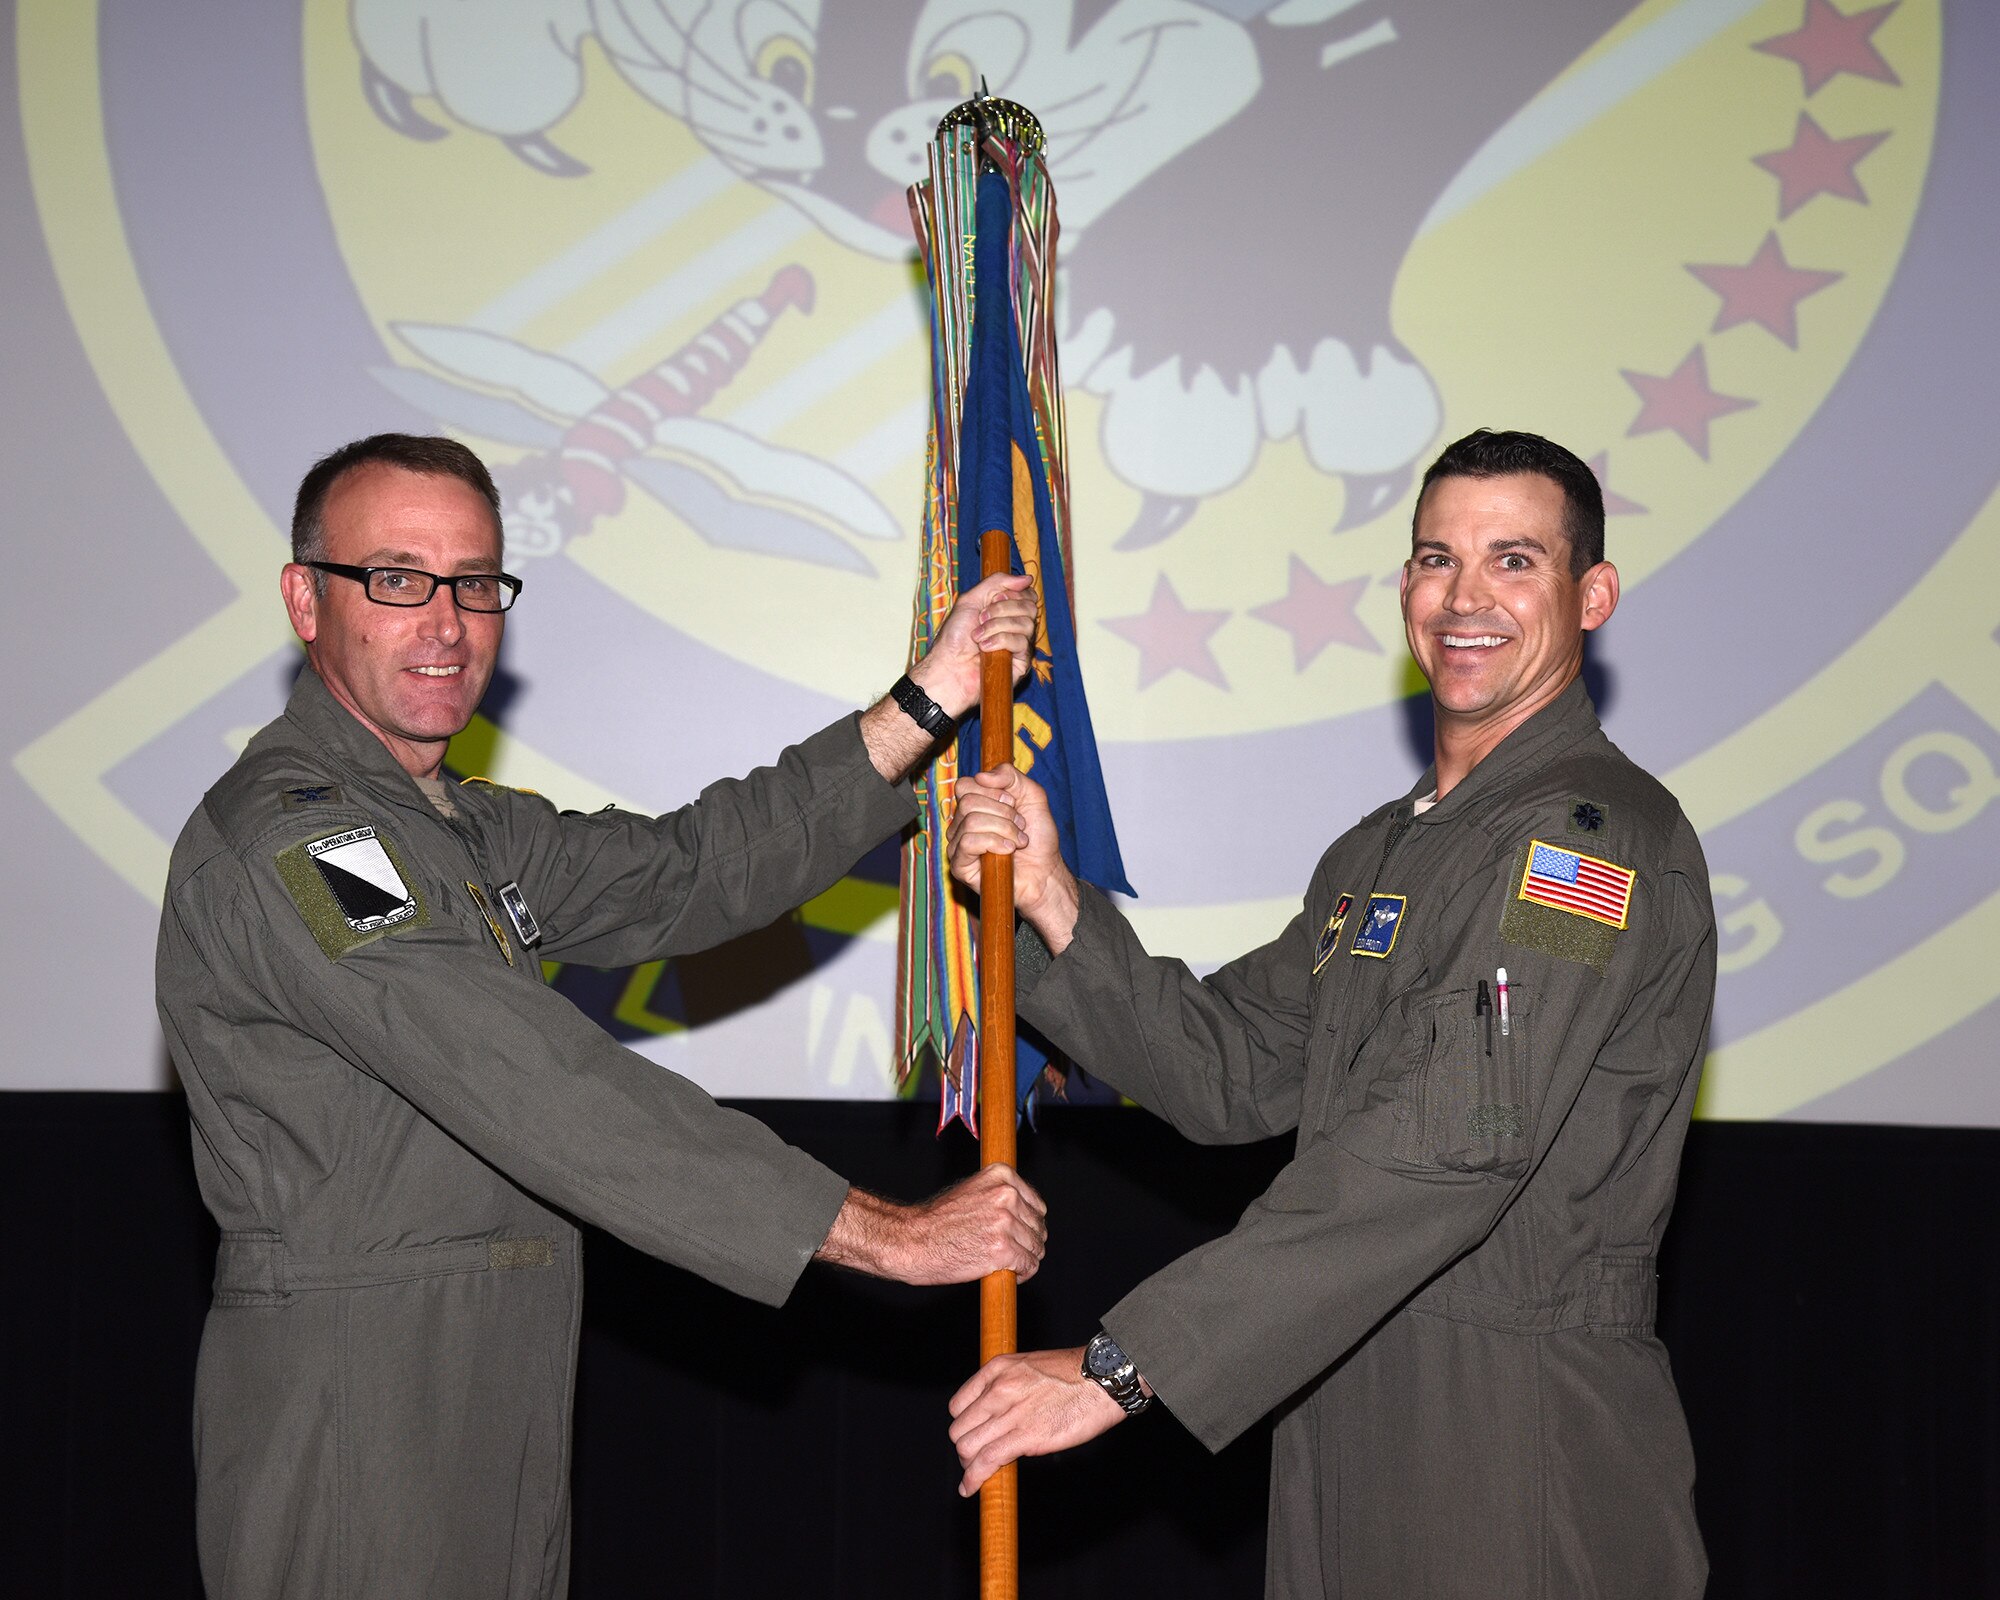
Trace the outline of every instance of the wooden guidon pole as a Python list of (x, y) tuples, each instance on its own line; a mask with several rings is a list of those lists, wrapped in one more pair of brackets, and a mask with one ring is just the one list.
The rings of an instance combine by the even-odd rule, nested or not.
[[(1016, 1164), (1014, 915), (1012, 855), (988, 854), (982, 859), (979, 938), (980, 1028), (980, 1165)], [(980, 1491), (980, 1600), (1016, 1600), (1019, 1590), (1017, 1464), (1010, 1463), (990, 1476)], [(1013, 760), (1013, 669), (1007, 652), (988, 652), (982, 656), (980, 766), (983, 771)], [(1017, 1348), (1015, 1273), (1001, 1269), (981, 1280), (980, 1364)], [(989, 529), (982, 536), (982, 577), (1012, 570), (1011, 540), (1005, 530)]]

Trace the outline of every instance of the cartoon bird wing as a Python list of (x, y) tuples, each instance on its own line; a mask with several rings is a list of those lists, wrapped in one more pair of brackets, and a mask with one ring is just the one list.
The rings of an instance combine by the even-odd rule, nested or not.
[(583, 417), (609, 397), (610, 391), (589, 371), (563, 358), (479, 329), (398, 322), (390, 326), (409, 348), (435, 366), (461, 379), (512, 392), (545, 411), (571, 419)]
[(513, 401), (461, 388), (428, 372), (396, 366), (370, 367), (370, 375), (384, 388), (439, 424), (499, 443), (552, 452), (560, 443), (563, 430)]
[(742, 493), (762, 499), (779, 501), (805, 510), (858, 537), (891, 542), (901, 537), (901, 530), (883, 504), (857, 479), (813, 455), (768, 444), (733, 427), (699, 418), (673, 418), (655, 425), (655, 440), (660, 448), (723, 474)]
[(868, 559), (827, 528), (779, 507), (736, 499), (712, 477), (682, 462), (642, 458), (625, 464), (626, 477), (685, 520), (703, 540), (714, 546), (788, 558), (828, 568), (873, 575), (876, 570)]

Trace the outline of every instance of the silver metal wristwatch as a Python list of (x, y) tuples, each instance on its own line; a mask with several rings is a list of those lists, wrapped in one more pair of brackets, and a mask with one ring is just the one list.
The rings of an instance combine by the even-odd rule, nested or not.
[(1085, 1347), (1081, 1366), (1082, 1374), (1102, 1387), (1128, 1415), (1137, 1415), (1151, 1404), (1152, 1397), (1142, 1388), (1135, 1365), (1108, 1333), (1099, 1330)]

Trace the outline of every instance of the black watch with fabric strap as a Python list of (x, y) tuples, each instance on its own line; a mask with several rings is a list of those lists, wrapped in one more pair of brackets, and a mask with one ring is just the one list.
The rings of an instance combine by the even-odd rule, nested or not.
[(943, 739), (956, 731), (957, 721), (938, 704), (905, 673), (892, 685), (889, 694), (903, 712), (934, 738)]
[(1137, 1415), (1149, 1406), (1152, 1398), (1142, 1387), (1135, 1365), (1108, 1333), (1100, 1330), (1085, 1346), (1081, 1366), (1082, 1374), (1103, 1388), (1127, 1415)]

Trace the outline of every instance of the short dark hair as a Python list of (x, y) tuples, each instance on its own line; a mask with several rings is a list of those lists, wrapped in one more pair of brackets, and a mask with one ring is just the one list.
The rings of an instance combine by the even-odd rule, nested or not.
[[(302, 479), (296, 496), (291, 528), (292, 561), (301, 563), (325, 559), (324, 504), (338, 480), (349, 472), (366, 465), (385, 465), (424, 475), (454, 477), (479, 492), (492, 511), (496, 532), (502, 529), (499, 495), (488, 469), (471, 449), (446, 437), (380, 433), (347, 444), (319, 459)], [(317, 590), (324, 594), (325, 574), (315, 574)]]
[(1605, 513), (1601, 485), (1588, 465), (1568, 449), (1534, 433), (1479, 429), (1448, 446), (1425, 472), (1413, 515), (1413, 537), (1425, 494), (1435, 480), (1452, 477), (1488, 478), (1526, 473), (1543, 476), (1561, 488), (1565, 503), (1564, 527), (1570, 546), (1570, 573), (1576, 579), (1604, 559)]

